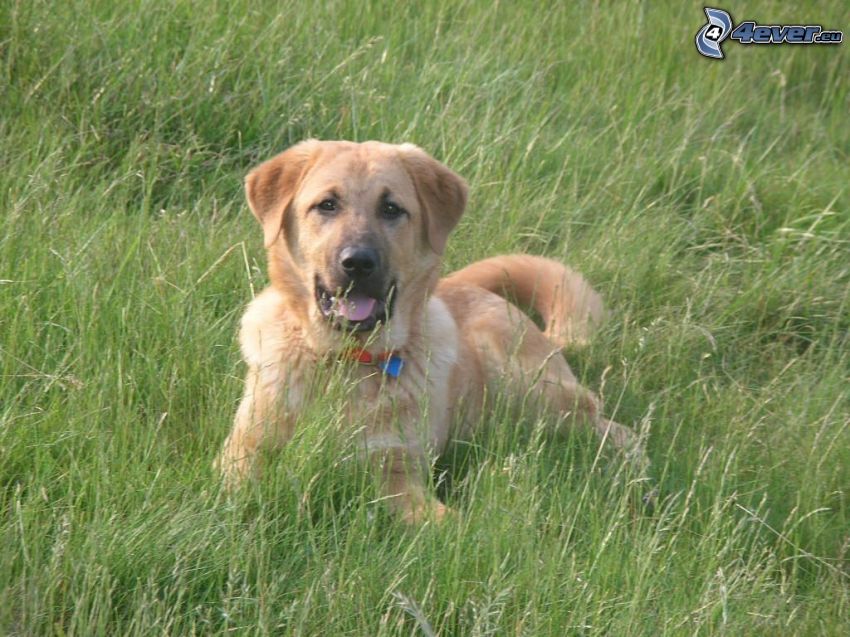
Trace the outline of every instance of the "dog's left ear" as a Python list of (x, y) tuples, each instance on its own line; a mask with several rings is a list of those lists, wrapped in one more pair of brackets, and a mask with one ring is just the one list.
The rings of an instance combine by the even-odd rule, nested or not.
[(404, 144), (399, 147), (402, 160), (414, 183), (425, 217), (425, 230), (428, 241), (433, 251), (438, 254), (443, 254), (449, 233), (457, 224), (464, 211), (467, 202), (468, 186), (463, 178), (413, 144)]
[(318, 154), (320, 142), (313, 140), (307, 140), (296, 145), (254, 168), (245, 179), (246, 196), (251, 210), (262, 226), (264, 235), (264, 244), (267, 249), (275, 242), (283, 229), (285, 214), (291, 203), (299, 184)]

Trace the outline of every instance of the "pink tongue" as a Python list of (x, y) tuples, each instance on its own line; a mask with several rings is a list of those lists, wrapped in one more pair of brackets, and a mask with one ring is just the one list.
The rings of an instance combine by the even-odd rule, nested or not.
[(373, 312), (377, 302), (374, 298), (358, 295), (350, 295), (349, 297), (340, 301), (337, 311), (339, 315), (351, 321), (360, 321), (369, 317)]

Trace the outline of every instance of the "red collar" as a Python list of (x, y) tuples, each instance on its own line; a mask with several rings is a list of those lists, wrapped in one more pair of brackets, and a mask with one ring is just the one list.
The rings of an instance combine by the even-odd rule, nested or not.
[(404, 365), (404, 361), (395, 350), (386, 351), (373, 354), (362, 348), (353, 347), (342, 351), (340, 357), (343, 359), (358, 362), (362, 364), (375, 365), (385, 374), (394, 378), (398, 377), (402, 370)]
[(341, 357), (347, 360), (356, 361), (365, 364), (375, 364), (378, 362), (385, 361), (397, 353), (393, 350), (386, 351), (373, 354), (365, 349), (356, 347), (352, 347), (341, 352)]

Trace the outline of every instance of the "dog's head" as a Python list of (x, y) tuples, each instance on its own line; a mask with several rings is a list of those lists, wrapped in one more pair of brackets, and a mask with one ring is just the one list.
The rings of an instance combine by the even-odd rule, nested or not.
[(378, 340), (395, 349), (404, 343), (436, 282), (440, 257), (449, 234), (458, 221), (466, 204), (467, 188), (462, 178), (415, 146), (377, 143), (323, 142), (308, 139), (253, 169), (246, 178), (246, 194), (251, 209), (263, 227), (272, 282), (284, 295), (290, 311), (297, 315), (314, 346), (334, 348), (343, 332), (362, 339)]

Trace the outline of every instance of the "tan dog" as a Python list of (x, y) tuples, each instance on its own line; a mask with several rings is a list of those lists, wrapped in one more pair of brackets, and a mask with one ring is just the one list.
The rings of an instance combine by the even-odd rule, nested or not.
[[(559, 349), (568, 342), (583, 342), (602, 313), (601, 300), (580, 275), (551, 260), (529, 256), (502, 256), (478, 262), (439, 281), (440, 257), (449, 235), (464, 211), (468, 189), (463, 179), (415, 146), (307, 140), (255, 168), (245, 179), (249, 207), (263, 226), (271, 285), (251, 302), (243, 318), (240, 340), (248, 371), (244, 396), (217, 464), (231, 485), (252, 472), (259, 447), (284, 443), (292, 436), (300, 411), (312, 397), (309, 389), (316, 367), (322, 360), (349, 366), (357, 381), (355, 393), (345, 406), (351, 421), (365, 427), (364, 448), (376, 465), (390, 506), (407, 522), (445, 515), (446, 509), (425, 487), (430, 454), (441, 452), (451, 436), (471, 434), (479, 419), (488, 386), (495, 383), (523, 396), (529, 391), (558, 415), (557, 423), (583, 422), (645, 463), (642, 449), (630, 430), (603, 417), (596, 396), (579, 385)], [(546, 324), (545, 333), (503, 296), (537, 309)]]

